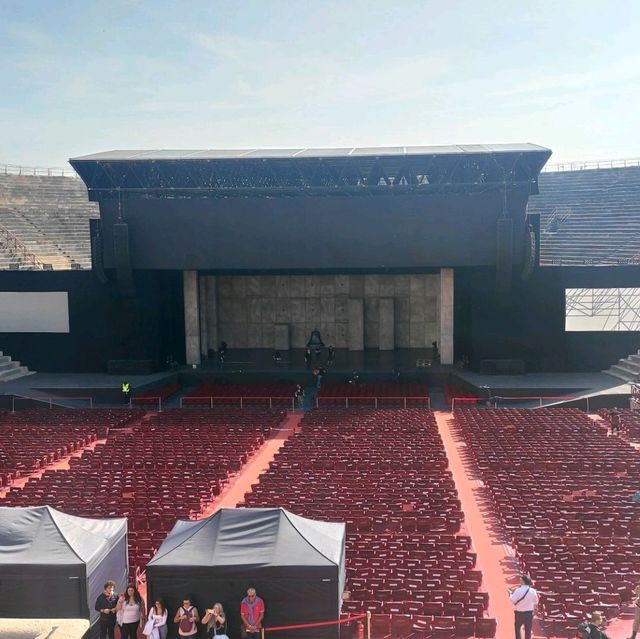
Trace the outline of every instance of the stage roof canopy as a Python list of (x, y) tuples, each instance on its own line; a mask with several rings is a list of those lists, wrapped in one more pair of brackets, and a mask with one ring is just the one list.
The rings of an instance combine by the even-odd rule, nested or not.
[(170, 149), (148, 150), (114, 150), (92, 154), (71, 159), (70, 162), (89, 161), (130, 161), (153, 160), (199, 160), (260, 159), (330, 158), (385, 156), (485, 154), (504, 153), (551, 152), (547, 149), (531, 143), (521, 144), (465, 145), (409, 146), (385, 147), (300, 148), (294, 149), (240, 149), (176, 150)]
[(406, 146), (391, 147), (210, 150), (115, 150), (73, 158), (70, 163), (87, 185), (91, 199), (98, 199), (100, 193), (122, 191), (171, 192), (171, 197), (181, 191), (191, 195), (198, 190), (210, 193), (248, 195), (264, 193), (311, 194), (369, 192), (390, 192), (389, 186), (400, 192), (407, 189), (424, 190), (449, 187), (473, 188), (478, 186), (531, 183), (535, 193), (537, 176), (551, 154), (550, 150), (533, 143), (494, 145)]

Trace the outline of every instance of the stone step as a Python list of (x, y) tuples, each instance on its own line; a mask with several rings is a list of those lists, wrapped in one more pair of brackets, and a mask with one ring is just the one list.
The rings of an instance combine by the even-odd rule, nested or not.
[(30, 370), (25, 366), (17, 366), (19, 367), (6, 371), (0, 371), (0, 382), (5, 382), (20, 378), (25, 376), (34, 374), (35, 372)]
[(4, 371), (11, 370), (20, 366), (20, 362), (16, 362), (11, 360), (11, 358), (7, 356), (6, 359), (4, 356), (2, 359), (7, 361), (4, 361), (0, 362), (0, 372)]
[(635, 379), (636, 375), (632, 373), (627, 369), (620, 366), (616, 364), (611, 367), (604, 372), (608, 374), (628, 382), (628, 381), (632, 381)]
[(640, 354), (631, 354), (628, 359), (632, 361), (637, 362), (640, 364)]
[(620, 359), (617, 365), (627, 370), (631, 373), (635, 375), (636, 374), (640, 374), (640, 362), (636, 362), (629, 358), (625, 359)]

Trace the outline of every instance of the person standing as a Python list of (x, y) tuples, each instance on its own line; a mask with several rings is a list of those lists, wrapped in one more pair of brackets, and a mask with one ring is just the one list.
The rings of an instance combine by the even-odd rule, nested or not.
[(121, 385), (121, 393), (123, 398), (123, 402), (128, 405), (130, 400), (131, 390), (130, 383), (127, 381), (123, 381)]
[(312, 354), (310, 348), (306, 348), (304, 357), (306, 369), (309, 370), (311, 365), (312, 359)]
[(100, 639), (114, 639), (114, 632), (116, 621), (116, 608), (118, 604), (118, 597), (115, 593), (115, 581), (108, 581), (104, 584), (103, 591), (98, 597), (95, 603), (95, 610), (100, 613), (99, 627), (100, 631)]
[(221, 603), (215, 603), (211, 609), (206, 609), (206, 613), (201, 621), (206, 627), (207, 639), (214, 639), (217, 637), (227, 637), (226, 626), (226, 616), (223, 607)]
[(637, 634), (640, 629), (640, 584), (637, 584), (634, 590), (634, 619), (632, 627), (632, 632), (629, 639), (636, 639)]
[(327, 365), (328, 366), (332, 366), (334, 362), (335, 353), (335, 349), (333, 345), (331, 343), (328, 348)]
[(522, 575), (520, 586), (509, 592), (510, 599), (515, 609), (515, 639), (521, 639), (521, 634), (520, 629), (524, 625), (525, 639), (531, 639), (534, 610), (538, 602), (538, 596), (537, 591), (533, 588), (531, 578), (527, 575)]
[(200, 618), (196, 607), (192, 605), (191, 599), (188, 597), (184, 597), (182, 606), (178, 609), (174, 618), (174, 623), (179, 624), (178, 629), (178, 635), (182, 637), (192, 637), (196, 636), (198, 631), (197, 624)]
[(133, 584), (129, 584), (126, 589), (125, 593), (118, 599), (117, 611), (122, 611), (121, 634), (121, 639), (136, 639), (138, 628), (144, 626), (145, 610), (144, 602), (138, 590)]
[(296, 402), (297, 408), (302, 411), (304, 407), (304, 389), (301, 384), (297, 384), (296, 389), (294, 393), (294, 397)]
[(618, 410), (614, 408), (610, 415), (610, 421), (611, 435), (620, 435), (620, 414)]
[(241, 633), (243, 639), (259, 639), (265, 611), (264, 601), (258, 596), (254, 588), (247, 589), (247, 596), (241, 601)]
[(167, 609), (162, 600), (159, 599), (155, 601), (154, 606), (149, 610), (148, 621), (152, 623), (151, 632), (146, 635), (152, 639), (166, 639), (168, 634), (167, 619)]
[(603, 622), (603, 618), (601, 612), (593, 612), (586, 630), (588, 634), (585, 635), (592, 639), (609, 639), (609, 637), (601, 630), (601, 626)]

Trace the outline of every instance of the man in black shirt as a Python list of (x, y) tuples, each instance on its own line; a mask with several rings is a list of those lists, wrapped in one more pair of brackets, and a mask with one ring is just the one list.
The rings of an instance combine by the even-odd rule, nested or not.
[(104, 590), (98, 597), (95, 603), (95, 610), (100, 612), (100, 639), (114, 639), (114, 630), (116, 623), (116, 606), (118, 602), (118, 597), (115, 593), (115, 582), (111, 581), (107, 581), (104, 585)]

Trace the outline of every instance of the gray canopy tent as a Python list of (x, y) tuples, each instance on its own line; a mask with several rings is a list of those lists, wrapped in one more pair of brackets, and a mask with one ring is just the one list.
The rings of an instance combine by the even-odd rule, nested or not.
[[(254, 587), (266, 604), (265, 626), (274, 626), (336, 620), (339, 616), (345, 580), (345, 525), (306, 519), (280, 508), (220, 509), (209, 518), (198, 521), (178, 521), (146, 568), (150, 600), (163, 597), (172, 617), (185, 596), (190, 596), (201, 612), (219, 601), (225, 606), (229, 636), (238, 636), (240, 624), (239, 607), (248, 587)], [(314, 636), (335, 637), (338, 633), (338, 626), (331, 626), (326, 629), (314, 629)], [(307, 636), (303, 631), (288, 631), (286, 639)], [(170, 636), (175, 636), (175, 628), (170, 628)]]
[(126, 518), (98, 520), (69, 515), (47, 506), (33, 507), (0, 507), (0, 618), (71, 618), (88, 619), (93, 624), (99, 616), (94, 609), (95, 601), (107, 580), (114, 580), (119, 588), (125, 587), (127, 574), (127, 522)]

